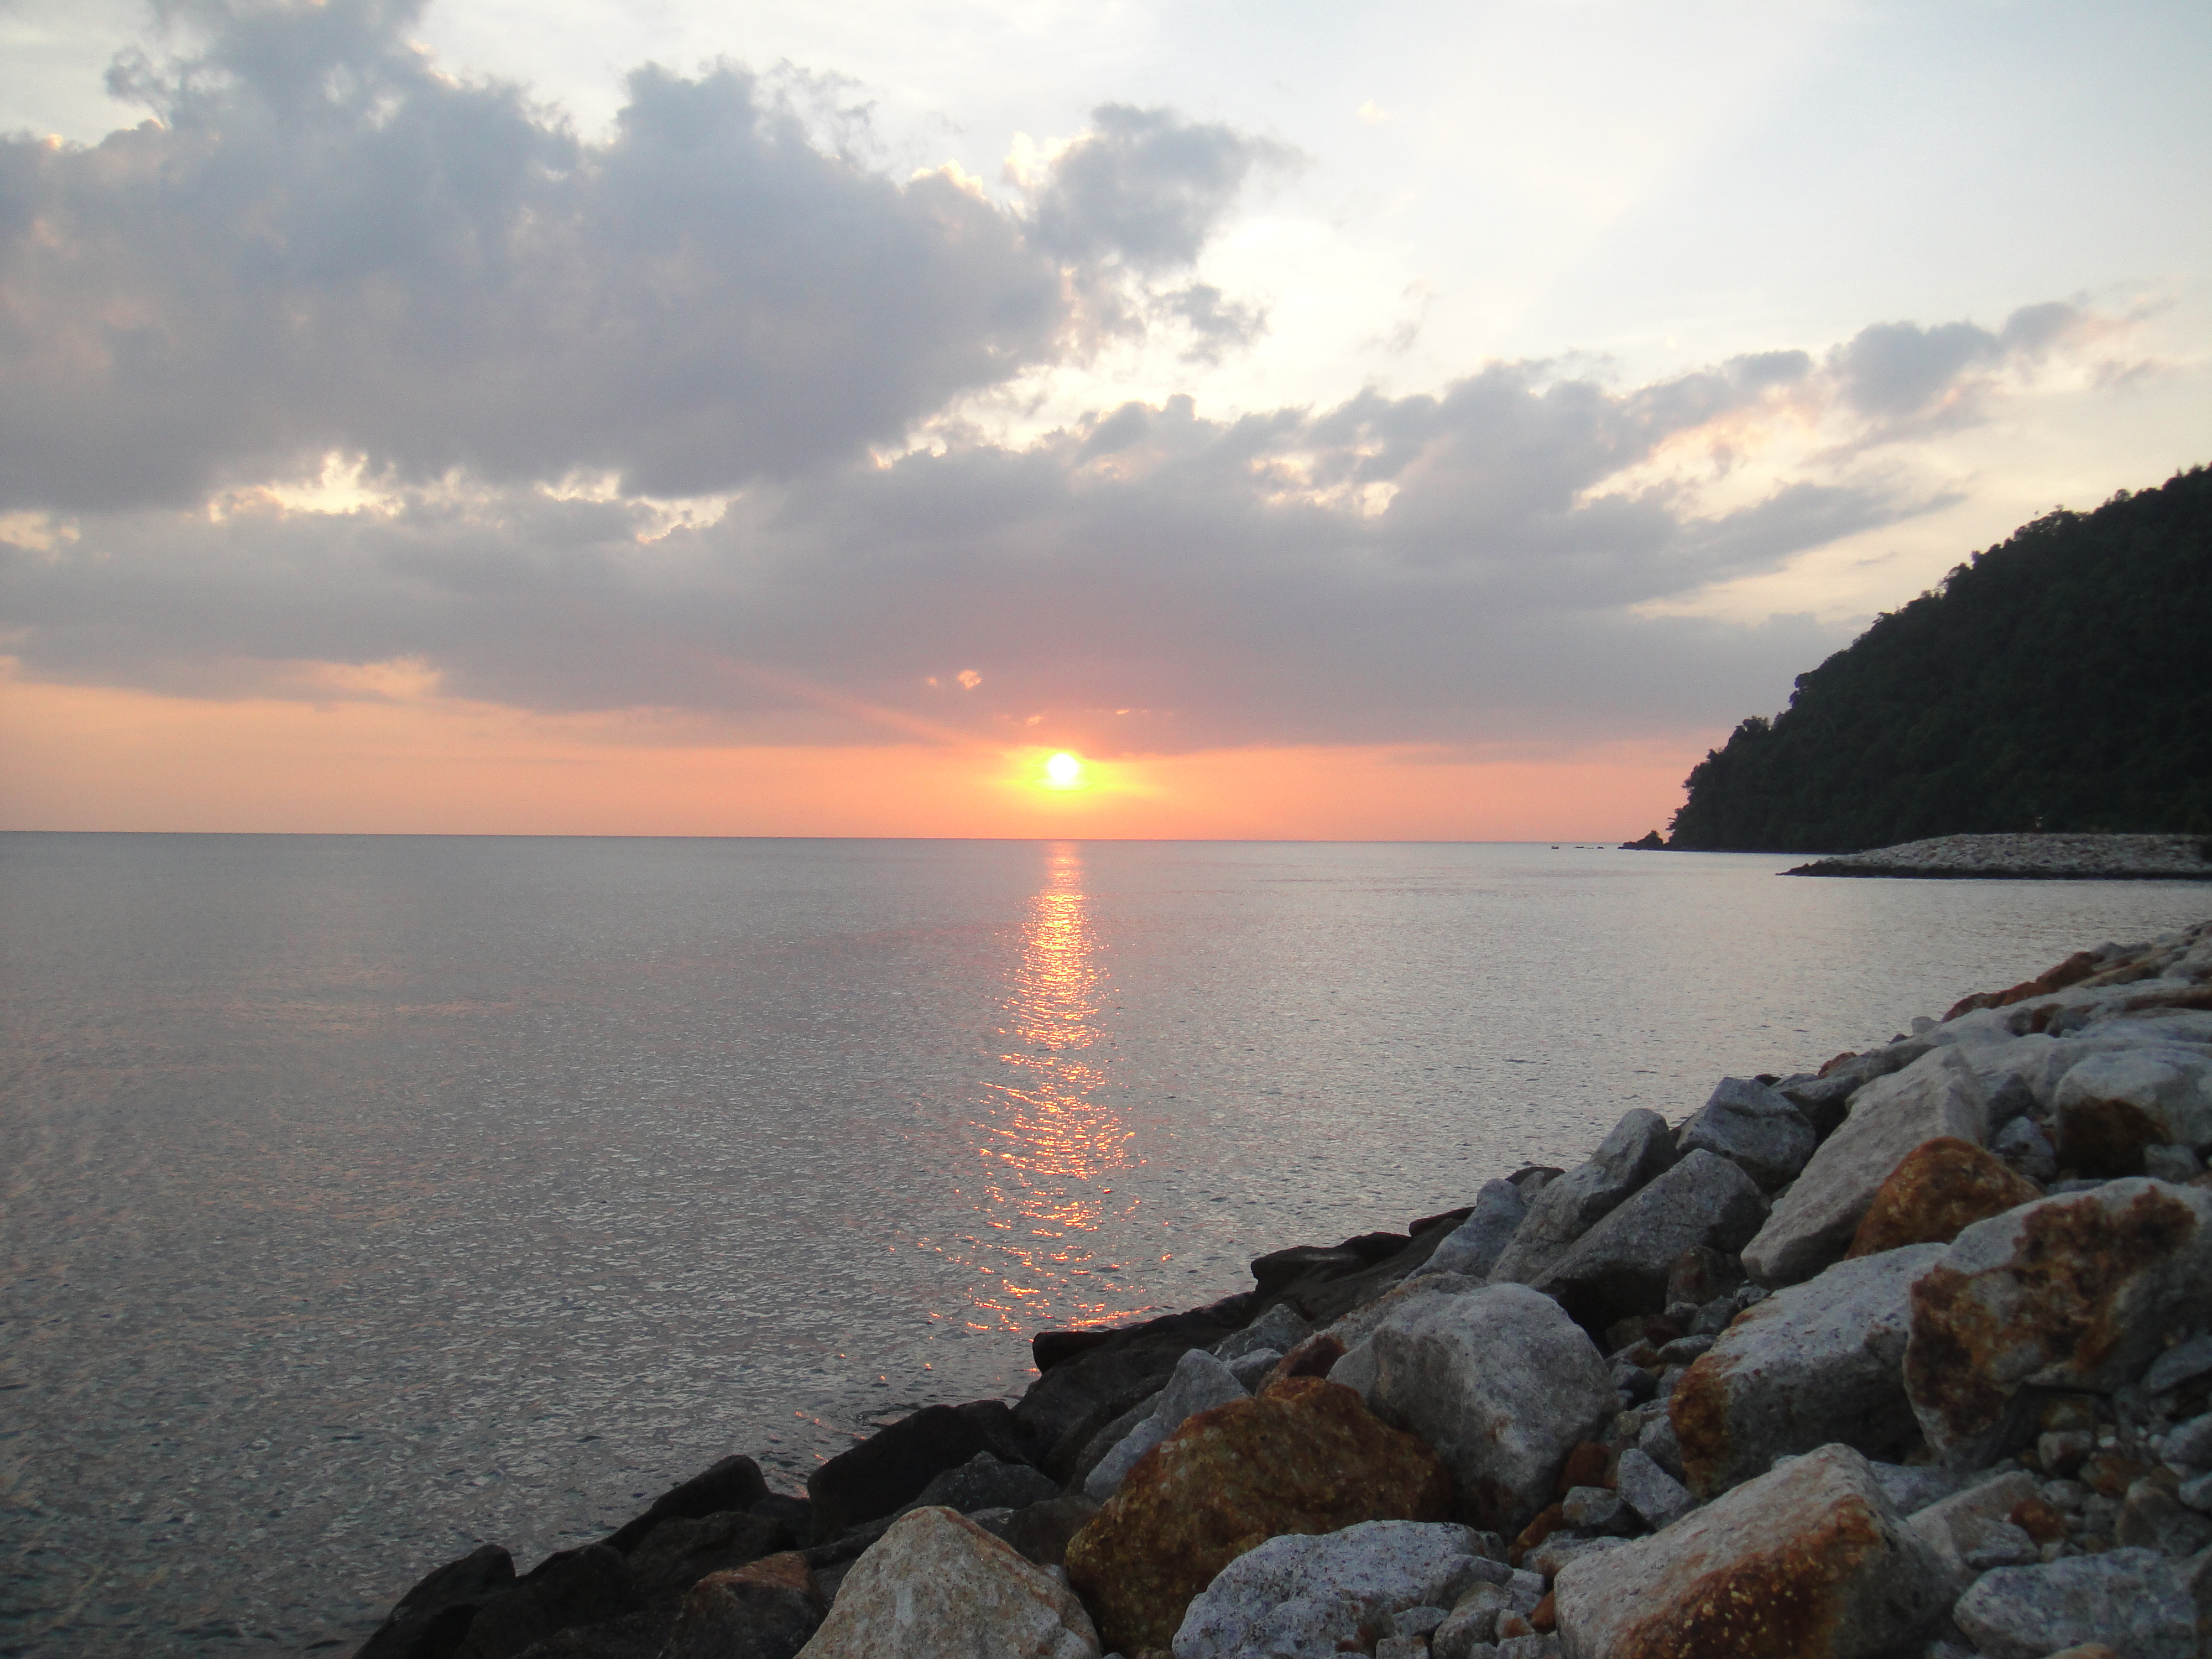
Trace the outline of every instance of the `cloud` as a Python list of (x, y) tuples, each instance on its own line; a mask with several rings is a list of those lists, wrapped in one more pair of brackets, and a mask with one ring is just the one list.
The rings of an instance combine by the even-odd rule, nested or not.
[[(78, 541), (13, 550), (3, 584), (25, 669), (45, 677), (234, 696), (260, 676), (281, 695), (301, 661), (422, 663), (450, 694), (536, 710), (659, 708), (710, 715), (749, 741), (863, 741), (909, 730), (898, 720), (958, 719), (980, 743), (1041, 738), (1101, 753), (1181, 751), (1248, 743), (1594, 741), (1720, 722), (1766, 703), (1840, 637), (1802, 618), (1757, 629), (1635, 614), (1636, 605), (1781, 563), (1807, 548), (1923, 510), (1926, 499), (1892, 488), (1797, 480), (1726, 512), (1703, 509), (1694, 490), (1636, 479), (1655, 454), (1795, 388), (1765, 359), (1626, 389), (1559, 375), (1552, 364), (1495, 365), (1431, 397), (1362, 396), (1334, 408), (1206, 419), (1188, 398), (1127, 404), (1020, 447), (979, 442), (827, 468), (747, 490), (716, 520), (672, 526), (646, 501), (574, 499), (514, 484), (402, 490), (383, 505), (342, 513), (297, 511), (248, 491), (213, 516), (143, 511), (82, 519)], [(928, 684), (966, 686), (955, 713)]]
[[(960, 399), (1085, 349), (1085, 330), (1149, 317), (1202, 359), (1249, 344), (1267, 319), (1192, 269), (1255, 173), (1297, 162), (1271, 140), (1113, 104), (996, 199), (954, 169), (894, 179), (870, 161), (850, 107), (823, 133), (800, 88), (725, 64), (695, 76), (640, 69), (610, 138), (589, 143), (516, 87), (447, 79), (404, 39), (417, 7), (400, 0), (185, 8), (200, 45), (177, 58), (118, 63), (114, 82), (156, 118), (89, 149), (0, 140), (0, 629), (30, 676), (207, 696), (374, 697), (399, 684), (532, 711), (663, 710), (750, 742), (1048, 741), (1103, 754), (1267, 744), (1427, 743), (1460, 748), (1590, 742), (1723, 725), (1779, 697), (1841, 635), (1802, 617), (1753, 628), (1648, 611), (1948, 499), (1853, 457), (1920, 422), (1963, 419), (2008, 370), (2062, 349), (2088, 324), (2069, 306), (2027, 307), (2000, 328), (1884, 323), (1823, 354), (1783, 349), (1632, 386), (1556, 362), (1491, 362), (1430, 392), (1208, 415), (1188, 395), (1125, 402), (1031, 438), (988, 442), (958, 420)], [(1844, 439), (1806, 460), (1762, 434), (1785, 427)]]
[(1954, 423), (1972, 418), (1993, 370), (2035, 362), (2069, 336), (2081, 331), (2089, 320), (2075, 306), (2048, 301), (2017, 309), (1997, 332), (1964, 320), (1925, 328), (1908, 321), (1871, 325), (1832, 354), (1828, 366), (1850, 404), (1880, 424), (1879, 436), (1923, 427), (1930, 417), (1947, 417)]
[[(634, 72), (612, 137), (591, 144), (514, 86), (452, 81), (405, 40), (421, 0), (179, 8), (204, 35), (198, 50), (161, 64), (142, 55), (118, 63), (111, 84), (155, 115), (92, 148), (0, 142), (0, 510), (191, 504), (210, 489), (314, 465), (331, 449), (362, 455), (372, 476), (418, 483), (457, 469), (501, 483), (608, 472), (625, 493), (687, 497), (791, 475), (889, 443), (960, 395), (1004, 382), (1067, 349), (1073, 292), (1112, 282), (1092, 264), (1155, 272), (1194, 259), (1250, 172), (1278, 148), (1163, 111), (1109, 106), (1042, 177), (1032, 211), (994, 201), (951, 168), (897, 181), (811, 139), (805, 112), (769, 82), (732, 64), (689, 78), (652, 66)], [(1178, 304), (1204, 350), (1250, 338), (1257, 315), (1193, 288)]]
[(1297, 152), (1273, 141), (1242, 134), (1224, 125), (1182, 123), (1168, 112), (1107, 103), (1092, 111), (1092, 130), (1062, 149), (1034, 203), (1035, 237), (1040, 245), (1073, 264), (1115, 259), (1143, 272), (1158, 272), (1192, 264), (1255, 168), (1285, 168), (1297, 163)]

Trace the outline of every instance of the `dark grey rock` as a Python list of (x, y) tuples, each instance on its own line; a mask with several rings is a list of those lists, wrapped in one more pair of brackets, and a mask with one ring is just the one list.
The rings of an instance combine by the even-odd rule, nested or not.
[(772, 1496), (757, 1463), (750, 1456), (732, 1455), (719, 1461), (700, 1474), (676, 1486), (653, 1501), (646, 1511), (603, 1541), (626, 1555), (664, 1520), (696, 1518), (736, 1510), (748, 1510)]
[(445, 1659), (464, 1638), (478, 1607), (513, 1586), (516, 1580), (509, 1552), (500, 1546), (487, 1544), (455, 1561), (434, 1570), (403, 1595), (383, 1624), (357, 1651), (356, 1659)]
[[(1026, 1437), (1003, 1402), (989, 1400), (960, 1407), (933, 1406), (908, 1416), (816, 1468), (806, 1482), (812, 1507), (811, 1541), (819, 1543), (835, 1539), (854, 1524), (888, 1516), (915, 1498), (935, 1475), (965, 1463), (981, 1450), (1009, 1462), (1029, 1462)], [(1060, 1366), (1039, 1382), (1081, 1367), (1079, 1359)]]
[(2212, 1468), (2212, 1413), (2206, 1413), (2184, 1422), (2174, 1428), (2165, 1438), (2163, 1455), (2166, 1461), (2185, 1467), (2198, 1468)]
[(1527, 1214), (1489, 1275), (1492, 1283), (1530, 1283), (1595, 1223), (1675, 1162), (1673, 1133), (1657, 1114), (1638, 1108), (1625, 1115), (1588, 1162), (1545, 1186), (1528, 1207)]
[(1578, 1486), (1571, 1488), (1561, 1501), (1565, 1527), (1587, 1535), (1621, 1535), (1637, 1531), (1637, 1518), (1621, 1498), (1612, 1488)]
[(605, 1622), (566, 1629), (524, 1650), (517, 1659), (661, 1659), (678, 1616), (676, 1606), (651, 1607)]
[(963, 1465), (937, 1475), (902, 1512), (927, 1505), (941, 1505), (965, 1514), (988, 1508), (1019, 1509), (1059, 1497), (1060, 1486), (1040, 1471), (1025, 1464), (1006, 1463), (982, 1450)]
[(1530, 1281), (1534, 1287), (1558, 1300), (1584, 1328), (1598, 1330), (1632, 1315), (1657, 1312), (1663, 1305), (1670, 1267), (1684, 1251), (1699, 1244), (1724, 1253), (1740, 1249), (1759, 1231), (1767, 1213), (1767, 1204), (1754, 1182), (1738, 1166), (1703, 1148), (1691, 1152), (1601, 1218)]
[(2200, 1334), (2187, 1339), (2162, 1352), (2151, 1364), (2142, 1380), (2142, 1391), (2149, 1395), (2164, 1393), (2212, 1374), (2212, 1335)]
[(1958, 1600), (1952, 1614), (1958, 1626), (1987, 1659), (2041, 1659), (2067, 1647), (2091, 1642), (2108, 1644), (2131, 1659), (2191, 1659), (2196, 1651), (2196, 1607), (2185, 1581), (2172, 1563), (2148, 1549), (2116, 1549), (2101, 1555), (2065, 1558), (2046, 1565), (2000, 1569), (1985, 1573)]
[[(1087, 1340), (1084, 1349), (1058, 1361), (1030, 1386), (1012, 1412), (1016, 1425), (1028, 1437), (1030, 1449), (1005, 1460), (1034, 1462), (1056, 1480), (1066, 1481), (1098, 1430), (1161, 1389), (1182, 1354), (1194, 1347), (1211, 1348), (1245, 1325), (1259, 1310), (1255, 1294), (1248, 1291), (1202, 1309), (1159, 1317), (1113, 1331), (1077, 1333)], [(963, 1462), (975, 1450), (996, 1449), (977, 1444), (951, 1462)]]
[(605, 1543), (555, 1554), (478, 1609), (455, 1654), (457, 1659), (511, 1659), (535, 1644), (568, 1628), (604, 1623), (639, 1611), (645, 1605), (624, 1556)]
[(1753, 1080), (1727, 1077), (1717, 1085), (1704, 1106), (1687, 1121), (1677, 1135), (1677, 1146), (1682, 1155), (1697, 1149), (1707, 1150), (1739, 1165), (1764, 1189), (1771, 1190), (1794, 1178), (1812, 1156), (1819, 1139), (1811, 1124), (1787, 1098)]
[(741, 1510), (695, 1518), (676, 1518), (662, 1521), (630, 1553), (628, 1559), (640, 1594), (651, 1602), (672, 1601), (682, 1596), (696, 1581), (710, 1573), (733, 1568), (791, 1547), (794, 1540), (781, 1522)]
[(737, 1574), (716, 1574), (696, 1585), (686, 1597), (659, 1659), (793, 1659), (817, 1632), (826, 1613), (830, 1591), (817, 1581), (804, 1589), (774, 1582), (751, 1580)]
[(2114, 1527), (2114, 1539), (2120, 1546), (2153, 1548), (2169, 1557), (2189, 1555), (2212, 1545), (2212, 1522), (2155, 1480), (2142, 1478), (2130, 1484)]
[(982, 1512), (970, 1517), (1039, 1567), (1061, 1567), (1069, 1542), (1097, 1514), (1101, 1505), (1079, 1494), (1070, 1494), (1012, 1510)]
[(1312, 1334), (1310, 1326), (1291, 1307), (1279, 1304), (1267, 1310), (1250, 1324), (1216, 1345), (1212, 1352), (1225, 1363), (1232, 1363), (1244, 1355), (1263, 1349), (1273, 1349), (1278, 1355), (1286, 1352)]
[(2040, 1184), (2048, 1184), (2057, 1171), (2057, 1152), (2041, 1126), (2030, 1118), (2023, 1117), (2014, 1119), (1992, 1138), (1990, 1150), (2010, 1168)]

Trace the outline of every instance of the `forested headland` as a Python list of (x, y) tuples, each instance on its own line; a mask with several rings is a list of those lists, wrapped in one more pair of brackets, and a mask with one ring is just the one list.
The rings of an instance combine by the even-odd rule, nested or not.
[(1875, 621), (1856, 641), (1798, 679), (1789, 707), (1775, 718), (1751, 717), (1691, 773), (1667, 845), (1678, 849), (1844, 853), (1944, 835), (2032, 831), (2212, 832), (2212, 474), (2199, 465), (2142, 493), (2121, 492), (2094, 512), (2053, 511), (1953, 569), (1938, 587)]

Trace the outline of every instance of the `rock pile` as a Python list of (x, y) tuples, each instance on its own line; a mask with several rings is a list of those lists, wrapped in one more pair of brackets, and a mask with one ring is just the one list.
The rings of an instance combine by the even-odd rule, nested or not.
[(1382, 1659), (2081, 1659), (2212, 1654), (2212, 922), (2140, 946), (2083, 952), (2027, 985), (1973, 997), (1884, 1046), (1796, 1076), (1728, 1079), (1679, 1124), (1632, 1110), (1577, 1169), (1527, 1168), (1484, 1186), (1468, 1207), (1386, 1232), (1260, 1257), (1252, 1289), (1207, 1307), (1111, 1332), (1038, 1334), (1038, 1379), (1018, 1402), (927, 1407), (822, 1466), (804, 1499), (771, 1493), (750, 1458), (725, 1459), (598, 1545), (556, 1554), (522, 1577), (494, 1546), (435, 1571), (403, 1597), (361, 1659), (951, 1659), (961, 1656)]

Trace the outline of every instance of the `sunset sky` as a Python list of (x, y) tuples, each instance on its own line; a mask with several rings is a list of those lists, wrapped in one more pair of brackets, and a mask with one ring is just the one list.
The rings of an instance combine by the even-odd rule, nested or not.
[[(704, 4), (703, 0), (0, 1), (0, 828), (36, 829), (1616, 839), (1666, 823), (1686, 770), (1743, 715), (1781, 708), (1795, 676), (2023, 520), (2212, 459), (2212, 7), (2166, 5), (1062, 3)], [(1048, 787), (1054, 753), (1078, 757), (1077, 787)]]

